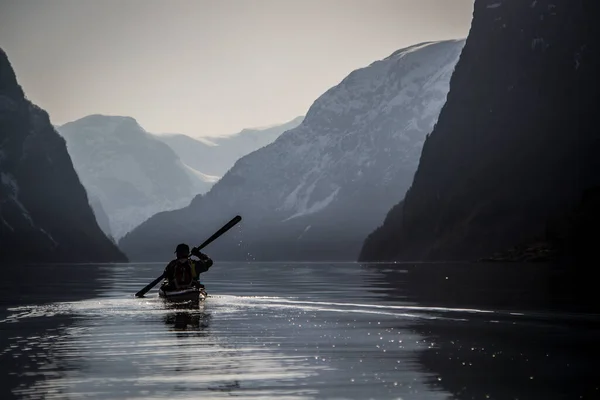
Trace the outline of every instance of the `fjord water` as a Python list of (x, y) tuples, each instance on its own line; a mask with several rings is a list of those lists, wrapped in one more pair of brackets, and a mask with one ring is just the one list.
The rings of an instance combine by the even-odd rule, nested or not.
[(556, 296), (547, 282), (548, 271), (541, 265), (405, 264), (367, 266), (358, 264), (217, 263), (202, 278), (211, 296), (198, 307), (172, 307), (157, 298), (156, 287), (141, 300), (132, 295), (162, 272), (163, 264), (47, 265), (5, 268), (0, 309), (0, 399), (154, 399), (243, 398), (412, 399), (551, 399), (600, 398), (599, 345), (600, 323), (595, 315), (569, 312), (556, 307)]

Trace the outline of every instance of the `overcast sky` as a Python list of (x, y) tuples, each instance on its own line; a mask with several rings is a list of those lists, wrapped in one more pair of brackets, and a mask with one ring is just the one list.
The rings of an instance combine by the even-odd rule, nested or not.
[(120, 0), (0, 0), (0, 45), (6, 52), (29, 99), (48, 111), (54, 124), (62, 124), (90, 114), (126, 115), (134, 117), (147, 131), (184, 133), (194, 136), (226, 135), (248, 127), (264, 126), (286, 121), (305, 113), (316, 98), (340, 81), (353, 70), (385, 57), (398, 49), (424, 41), (466, 37), (471, 23), (473, 0)]

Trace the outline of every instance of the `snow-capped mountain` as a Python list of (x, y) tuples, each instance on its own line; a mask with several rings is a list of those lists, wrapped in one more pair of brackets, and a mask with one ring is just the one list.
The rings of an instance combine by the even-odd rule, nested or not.
[(100, 229), (89, 204), (85, 190), (78, 178), (66, 148), (65, 142), (52, 127), (47, 113), (27, 100), (4, 51), (0, 48), (0, 260), (16, 260), (23, 262), (99, 262), (126, 261), (125, 257)]
[(400, 50), (386, 58), (354, 72), (314, 102), (300, 126), (284, 133), (272, 143), (238, 160), (225, 176), (205, 195), (194, 199), (189, 207), (155, 216), (124, 237), (119, 246), (134, 259), (156, 259), (165, 256), (175, 241), (200, 240), (199, 233), (206, 235), (237, 213), (245, 219), (237, 234), (229, 234), (210, 247), (214, 255), (228, 259), (293, 260), (319, 259), (354, 260), (364, 237), (382, 221), (387, 211), (406, 191), (417, 167), (422, 146), (426, 136), (432, 129), (445, 102), (451, 76), (465, 40), (424, 43)]
[(245, 129), (231, 136), (219, 137), (194, 138), (181, 134), (157, 134), (156, 137), (167, 144), (176, 152), (183, 162), (197, 170), (211, 176), (222, 177), (234, 164), (240, 158), (271, 143), (284, 132), (298, 126), (305, 117), (301, 116), (282, 124), (275, 125), (267, 128)]
[(195, 195), (206, 192), (214, 182), (213, 178), (202, 173), (183, 163), (171, 148), (148, 133), (132, 118), (116, 116), (91, 115), (56, 128), (66, 140), (68, 149), (77, 173), (90, 196), (100, 207), (94, 207), (97, 218), (104, 212), (108, 218), (110, 234), (117, 239), (151, 216), (161, 211), (170, 210), (186, 206)]

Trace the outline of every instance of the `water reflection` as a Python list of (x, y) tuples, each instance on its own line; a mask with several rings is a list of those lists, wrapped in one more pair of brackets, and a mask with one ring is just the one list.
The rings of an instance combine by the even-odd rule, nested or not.
[[(165, 303), (165, 308), (166, 312), (162, 319), (169, 331), (175, 333), (175, 337), (179, 339), (175, 344), (179, 349), (168, 362), (173, 366), (173, 375), (186, 376), (200, 375), (205, 371), (211, 368), (207, 359), (194, 352), (193, 348), (208, 344), (209, 341), (199, 342), (192, 338), (208, 338), (210, 334), (207, 330), (209, 328), (212, 316), (210, 313), (205, 311), (205, 302), (187, 304)], [(241, 388), (239, 380), (233, 380), (216, 385), (207, 384), (207, 391), (228, 392)], [(175, 388), (180, 393), (190, 389), (190, 385)], [(226, 352), (221, 352), (222, 357), (226, 355)], [(192, 349), (186, 349), (189, 345)], [(195, 392), (198, 388), (194, 387)]]
[[(506, 291), (506, 286), (516, 275), (495, 280), (504, 284), (494, 292), (493, 277), (486, 278), (466, 266), (414, 269), (393, 266), (361, 269), (357, 264), (282, 264), (219, 264), (205, 278), (211, 297), (195, 306), (166, 303), (152, 292), (142, 300), (132, 295), (159, 274), (164, 265), (97, 266), (97, 272), (82, 273), (77, 291), (95, 294), (89, 299), (63, 298), (48, 302), (52, 291), (68, 294), (70, 287), (50, 282), (37, 299), (34, 292), (27, 301), (4, 307), (0, 319), (0, 356), (3, 392), (20, 399), (66, 399), (88, 397), (99, 399), (228, 398), (232, 396), (251, 398), (376, 399), (417, 398), (421, 399), (474, 398), (575, 398), (580, 395), (595, 395), (596, 361), (600, 355), (595, 340), (600, 332), (594, 320), (534, 307), (545, 292), (542, 283), (528, 293), (526, 282), (536, 282), (536, 273), (523, 272), (526, 277)], [(97, 273), (99, 288), (81, 289), (95, 284), (83, 279)], [(478, 280), (482, 294), (472, 283)]]
[[(169, 330), (177, 332), (194, 332), (198, 337), (206, 336), (205, 330), (209, 327), (210, 321), (212, 317), (210, 313), (205, 311), (205, 302), (200, 302), (198, 303), (166, 303), (165, 308), (168, 312), (164, 315), (163, 320), (169, 329)], [(180, 337), (187, 337), (187, 335), (183, 335)]]
[[(419, 351), (418, 361), (423, 372), (430, 374), (427, 383), (433, 390), (442, 388), (458, 399), (518, 399), (541, 398), (547, 399), (586, 398), (600, 398), (600, 370), (597, 365), (600, 354), (600, 346), (596, 340), (600, 335), (600, 318), (596, 315), (574, 313), (566, 310), (565, 303), (558, 302), (556, 282), (549, 266), (534, 264), (487, 265), (475, 264), (416, 264), (398, 264), (394, 265), (370, 265), (368, 269), (380, 273), (382, 278), (374, 287), (385, 288), (389, 301), (394, 302), (410, 300), (413, 305), (431, 310), (431, 315), (446, 315), (453, 310), (478, 307), (481, 312), (470, 312), (461, 318), (417, 319), (410, 321), (409, 328), (423, 337), (428, 346)], [(447, 309), (434, 307), (443, 304)]]
[(202, 335), (202, 330), (206, 329), (209, 325), (209, 321), (210, 315), (205, 315), (197, 313), (193, 313), (184, 311), (179, 311), (165, 315), (164, 320), (165, 324), (171, 326), (171, 330), (178, 331), (192, 331), (196, 332), (200, 335)]
[[(166, 309), (176, 311), (165, 314), (163, 320), (167, 326), (169, 331), (175, 332), (177, 338), (186, 340), (190, 338), (190, 335), (197, 337), (206, 337), (210, 334), (206, 331), (209, 328), (212, 315), (204, 310), (204, 301), (197, 304), (177, 304), (167, 305)], [(207, 365), (209, 361), (203, 358), (195, 359), (194, 356), (185, 350), (177, 353), (174, 372), (178, 374), (183, 373), (189, 374), (195, 372), (200, 374), (203, 371), (210, 370), (211, 366)], [(230, 393), (242, 388), (239, 380), (234, 379), (214, 385), (207, 384), (206, 390), (211, 392)], [(226, 357), (230, 353), (221, 351), (220, 355)], [(182, 346), (186, 346), (186, 342), (178, 342), (177, 345)], [(188, 344), (192, 346), (196, 346), (200, 343), (194, 342)], [(234, 359), (232, 359), (231, 365), (233, 365)]]
[[(64, 396), (63, 392), (56, 389), (47, 393), (37, 392), (36, 388), (51, 376), (57, 380), (65, 377), (66, 372), (73, 364), (63, 364), (54, 355), (55, 345), (70, 329), (74, 329), (76, 321), (72, 314), (60, 312), (62, 304), (92, 298), (105, 290), (107, 281), (118, 264), (90, 265), (62, 265), (58, 264), (36, 265), (10, 265), (2, 265), (3, 278), (0, 282), (0, 399), (39, 399)], [(77, 355), (73, 354), (70, 360), (75, 362)], [(52, 314), (52, 322), (44, 317)], [(44, 320), (41, 324), (37, 318)]]
[(444, 388), (454, 394), (456, 399), (499, 398), (522, 399), (536, 398), (551, 399), (588, 399), (600, 398), (600, 375), (597, 364), (600, 354), (597, 342), (599, 329), (583, 330), (566, 326), (531, 323), (515, 324), (470, 321), (465, 323), (440, 322), (433, 324), (418, 324), (413, 327), (426, 336), (428, 341), (436, 345), (420, 354), (419, 361), (425, 371), (434, 372), (440, 380), (430, 380), (429, 385)]

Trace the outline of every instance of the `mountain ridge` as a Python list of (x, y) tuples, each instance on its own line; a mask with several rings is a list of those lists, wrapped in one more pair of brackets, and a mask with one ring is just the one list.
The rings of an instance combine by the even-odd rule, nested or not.
[(299, 126), (284, 133), (273, 142), (240, 159), (205, 195), (198, 196), (184, 209), (160, 214), (145, 222), (120, 240), (119, 244), (130, 257), (141, 260), (159, 257), (167, 251), (166, 241), (190, 241), (196, 235), (218, 226), (238, 213), (245, 218), (237, 231), (212, 246), (215, 255), (226, 259), (249, 260), (335, 260), (355, 258), (365, 236), (382, 221), (387, 211), (408, 186), (417, 166), (422, 144), (437, 120), (437, 115), (445, 100), (451, 74), (465, 41), (458, 39), (430, 43), (417, 51), (408, 49), (352, 72), (338, 84), (316, 99)]
[(305, 117), (300, 116), (281, 124), (275, 124), (266, 128), (248, 128), (228, 136), (202, 137), (198, 138), (176, 133), (153, 134), (159, 139), (171, 147), (179, 156), (185, 162), (192, 167), (201, 172), (217, 179), (223, 176), (234, 164), (240, 158), (254, 151), (271, 143), (284, 132), (298, 126)]

